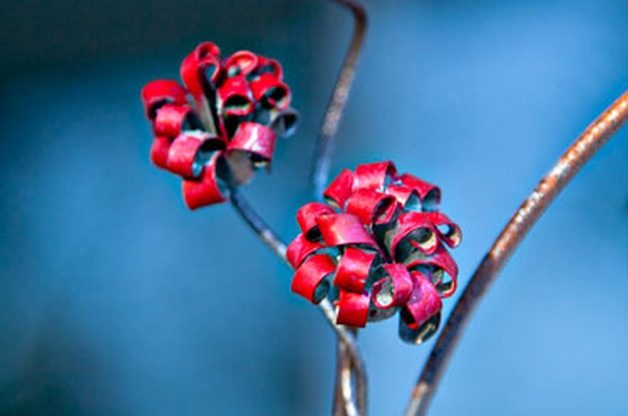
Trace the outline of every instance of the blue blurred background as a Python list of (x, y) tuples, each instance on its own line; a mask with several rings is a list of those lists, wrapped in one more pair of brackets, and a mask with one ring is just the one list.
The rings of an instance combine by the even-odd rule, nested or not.
[[(200, 40), (212, 39), (228, 53), (245, 48), (281, 59), (303, 120), (298, 135), (279, 144), (272, 175), (258, 175), (245, 192), (286, 240), (297, 234), (294, 211), (310, 198), (306, 183), (316, 132), (352, 27), (349, 13), (326, 1), (156, 1), (4, 0), (0, 6), (0, 359), (0, 414), (129, 415), (318, 415), (330, 412), (335, 339), (316, 309), (289, 292), (290, 271), (247, 230), (227, 204), (191, 213), (184, 208), (176, 178), (152, 167), (147, 158), (152, 135), (139, 101), (139, 88), (150, 79), (177, 77), (180, 59)], [(371, 24), (353, 94), (340, 130), (332, 173), (365, 162), (393, 158), (399, 168), (439, 184), (444, 191), (443, 210), (462, 224), (466, 240), (457, 251), (462, 286), (511, 213), (566, 147), (592, 119), (628, 86), (628, 3), (623, 0), (528, 1), (371, 1), (367, 1)], [(433, 406), (434, 415), (621, 415), (628, 410), (627, 296), (628, 292), (628, 129), (624, 129), (598, 154), (538, 223), (482, 304), (453, 359)], [(373, 415), (399, 415), (431, 346), (409, 347), (396, 338), (396, 320), (370, 326), (360, 337), (370, 373), (370, 408)]]

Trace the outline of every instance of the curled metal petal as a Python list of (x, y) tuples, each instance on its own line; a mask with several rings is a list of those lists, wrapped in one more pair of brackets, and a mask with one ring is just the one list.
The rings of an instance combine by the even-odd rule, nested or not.
[(340, 291), (338, 300), (336, 302), (337, 312), (336, 323), (342, 325), (346, 325), (356, 327), (364, 327), (368, 321), (369, 311), (370, 297), (367, 292), (358, 293), (347, 291)]
[(402, 205), (405, 210), (421, 212), (422, 208), (421, 198), (418, 192), (414, 189), (408, 186), (402, 185), (392, 184), (387, 187), (386, 192), (387, 194), (395, 197), (400, 205)]
[(438, 246), (438, 238), (433, 225), (429, 220), (424, 213), (416, 212), (405, 212), (399, 215), (394, 232), (390, 234), (392, 238), (389, 244), (391, 254), (393, 258), (403, 261), (407, 255), (408, 251), (414, 251), (411, 249), (416, 248), (425, 254), (429, 255), (435, 252)]
[(227, 76), (231, 77), (240, 75), (245, 76), (250, 74), (258, 67), (259, 57), (254, 53), (246, 50), (242, 50), (232, 54), (225, 62), (224, 66)]
[(398, 179), (399, 183), (418, 192), (425, 209), (426, 210), (431, 210), (440, 204), (441, 196), (440, 188), (432, 184), (422, 180), (410, 174), (403, 174)]
[(210, 160), (204, 167), (202, 176), (197, 179), (185, 179), (182, 183), (182, 192), (184, 200), (188, 208), (193, 210), (201, 207), (226, 201), (226, 190), (217, 175), (217, 168), (221, 158), (220, 153), (215, 153)]
[(367, 281), (378, 256), (376, 252), (372, 251), (367, 251), (354, 247), (349, 246), (344, 251), (338, 265), (335, 277), (333, 282), (335, 286), (341, 289), (361, 293), (366, 289)]
[(397, 172), (396, 168), (393, 162), (389, 161), (381, 162), (368, 164), (358, 165), (355, 172), (356, 178), (354, 186), (354, 190), (363, 189), (368, 189), (376, 191), (384, 191), (387, 185), (392, 182)]
[(157, 136), (153, 141), (150, 151), (150, 158), (153, 163), (157, 166), (163, 169), (168, 169), (167, 163), (169, 150), (173, 139), (167, 137), (161, 136)]
[(435, 289), (431, 281), (424, 274), (417, 272), (413, 272), (412, 275), (414, 282), (414, 286), (410, 298), (406, 304), (404, 310), (407, 311), (407, 315), (402, 312), (402, 317), (407, 325), (412, 329), (416, 329), (426, 322), (440, 311), (442, 307), (442, 302), (438, 293)]
[(386, 276), (374, 283), (372, 291), (373, 301), (376, 307), (383, 309), (387, 309), (393, 307), (403, 306), (410, 298), (413, 291), (413, 280), (405, 265), (397, 263), (392, 264), (383, 264), (381, 267), (386, 271)]
[(330, 287), (328, 277), (333, 274), (336, 267), (331, 257), (324, 254), (317, 254), (309, 257), (297, 268), (291, 286), (292, 291), (302, 296), (311, 302), (316, 304), (322, 301), (328, 294)]
[(449, 247), (454, 248), (460, 244), (462, 239), (462, 235), (460, 227), (446, 216), (446, 215), (440, 212), (430, 212), (425, 214), (428, 219), (435, 227), (442, 241), (444, 241)]
[(294, 268), (298, 267), (312, 254), (320, 250), (325, 248), (325, 246), (319, 242), (307, 240), (302, 233), (300, 234), (287, 246), (286, 257), (290, 265)]
[(319, 229), (323, 239), (327, 245), (333, 246), (354, 245), (363, 245), (375, 248), (378, 248), (374, 240), (357, 217), (349, 214), (330, 214), (328, 215), (320, 216), (316, 218), (316, 223)]
[(433, 280), (436, 287), (442, 297), (449, 297), (454, 293), (457, 287), (458, 267), (453, 258), (445, 247), (440, 245), (432, 255), (427, 256), (418, 251), (412, 254), (405, 262), (406, 266), (410, 269), (419, 269), (428, 266), (430, 271), (433, 276)]
[(255, 100), (268, 108), (275, 108), (281, 110), (285, 110), (288, 106), (291, 100), (290, 91), (287, 85), (280, 80), (274, 75), (270, 73), (266, 73), (261, 75), (250, 82), (251, 91)]
[(363, 224), (374, 224), (387, 223), (391, 221), (397, 209), (397, 202), (396, 197), (368, 189), (359, 189), (352, 194), (348, 199), (346, 209), (347, 213), (354, 215), (359, 218)]
[(269, 73), (275, 76), (279, 80), (283, 79), (283, 69), (281, 65), (278, 61), (274, 59), (261, 56), (258, 56), (258, 65), (255, 70), (253, 74), (253, 79), (258, 76)]
[(187, 89), (194, 97), (197, 100), (204, 95), (209, 87), (216, 85), (220, 77), (221, 71), (220, 50), (213, 42), (203, 42), (196, 47), (191, 53), (186, 56), (182, 62), (180, 69), (180, 75)]
[(320, 216), (336, 213), (331, 207), (324, 204), (316, 202), (313, 202), (306, 204), (297, 211), (296, 219), (303, 234), (306, 238), (312, 241), (320, 239), (320, 231), (318, 227), (317, 221)]
[(250, 115), (254, 111), (255, 101), (249, 83), (243, 75), (238, 75), (226, 79), (220, 86), (217, 91), (219, 100), (219, 110), (224, 117), (244, 117)]
[(259, 123), (247, 122), (242, 122), (239, 126), (228, 145), (227, 151), (241, 151), (250, 154), (255, 162), (271, 163), (277, 137), (277, 135), (272, 129)]
[(355, 174), (351, 171), (345, 168), (330, 184), (324, 192), (325, 199), (339, 209), (344, 209), (346, 201), (348, 200), (352, 193), (355, 180)]
[(165, 104), (156, 111), (156, 115), (153, 126), (154, 130), (156, 136), (166, 136), (172, 138), (176, 138), (183, 130), (194, 130), (203, 128), (200, 120), (190, 105)]
[(202, 172), (205, 164), (210, 158), (213, 152), (217, 147), (223, 144), (217, 137), (205, 132), (199, 131), (182, 132), (172, 143), (169, 150), (167, 162), (167, 169), (174, 173), (186, 178), (194, 178), (199, 176)]
[(142, 88), (141, 97), (147, 117), (152, 120), (155, 118), (156, 112), (161, 106), (168, 103), (182, 105), (187, 103), (187, 92), (177, 81), (164, 79), (165, 80), (157, 80), (149, 82)]

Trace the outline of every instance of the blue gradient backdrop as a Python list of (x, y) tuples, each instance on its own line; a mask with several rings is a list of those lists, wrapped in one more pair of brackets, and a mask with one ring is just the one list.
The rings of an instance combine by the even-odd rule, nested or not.
[[(297, 136), (279, 143), (272, 175), (260, 174), (245, 192), (286, 240), (297, 234), (294, 211), (309, 198), (306, 181), (316, 131), (352, 26), (348, 13), (323, 1), (88, 2), (31, 0), (2, 2), (0, 89), (0, 415), (318, 415), (330, 412), (335, 340), (316, 310), (289, 292), (290, 271), (245, 228), (227, 204), (189, 213), (180, 199), (178, 179), (152, 167), (147, 160), (151, 134), (139, 101), (139, 89), (149, 79), (177, 76), (180, 59), (199, 41), (212, 38), (228, 52), (247, 47), (282, 60), (303, 120)], [(371, 27), (333, 161), (333, 172), (369, 161), (393, 158), (399, 168), (440, 184), (444, 192), (443, 209), (462, 225), (466, 238), (457, 252), (462, 286), (506, 220), (567, 145), (628, 85), (628, 3), (622, 0), (434, 2), (368, 0)], [(533, 230), (480, 307), (456, 353), (432, 408), (435, 415), (623, 415), (628, 411), (627, 297), (628, 293), (628, 136), (626, 128), (584, 169)], [(373, 415), (399, 415), (432, 343), (416, 348), (398, 341), (395, 320), (370, 327), (360, 336), (370, 375), (370, 408)]]

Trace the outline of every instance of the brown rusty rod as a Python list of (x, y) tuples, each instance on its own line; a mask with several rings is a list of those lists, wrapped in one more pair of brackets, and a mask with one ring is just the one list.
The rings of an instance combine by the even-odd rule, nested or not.
[(355, 75), (357, 62), (362, 48), (367, 26), (367, 15), (365, 9), (358, 1), (350, 0), (334, 0), (351, 11), (354, 19), (354, 27), (353, 34), (328, 104), (321, 127), (313, 161), (311, 180), (315, 197), (320, 197), (328, 180), (330, 161), (333, 151), (334, 138), (337, 132)]
[(574, 176), (628, 119), (628, 91), (625, 92), (589, 126), (566, 151), (547, 175), (542, 178), (532, 193), (521, 205), (512, 217), (479, 265), (456, 304), (436, 342), (413, 390), (406, 414), (415, 416), (427, 414), (430, 403), (456, 346), (459, 342), (465, 328), (479, 302), (487, 292), (501, 269), (532, 227), (555, 198)]

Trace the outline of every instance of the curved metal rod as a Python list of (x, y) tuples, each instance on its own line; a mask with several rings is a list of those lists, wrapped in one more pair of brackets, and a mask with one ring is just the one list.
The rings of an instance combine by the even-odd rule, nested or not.
[[(347, 349), (343, 342), (338, 342), (337, 347), (336, 374), (334, 390), (332, 415), (337, 416), (343, 416), (366, 415), (367, 411), (367, 375), (362, 364), (356, 366), (353, 362), (353, 357)], [(357, 345), (357, 329), (351, 329), (356, 343)], [(356, 394), (354, 396), (353, 389), (355, 383)]]
[[(279, 257), (287, 263), (286, 254), (286, 245), (281, 239), (255, 210), (241, 193), (237, 187), (229, 187), (229, 201), (239, 215), (254, 233)], [(318, 305), (327, 321), (335, 332), (350, 361), (353, 365), (356, 379), (362, 380), (366, 380), (366, 375), (363, 362), (354, 336), (346, 327), (335, 324), (335, 313), (333, 307), (329, 301), (325, 299)], [(345, 406), (349, 415), (364, 414), (360, 408), (359, 400), (357, 406), (350, 400), (345, 400)], [(358, 397), (366, 395), (365, 394), (358, 382)], [(343, 392), (347, 398), (351, 397), (351, 392)]]
[(628, 118), (628, 91), (626, 91), (587, 128), (567, 150), (548, 174), (542, 178), (532, 193), (521, 205), (512, 217), (478, 267), (463, 292), (435, 344), (418, 380), (413, 390), (406, 415), (425, 415), (450, 358), (466, 326), (479, 302), (486, 293), (501, 269), (528, 232), (555, 198), (582, 167), (610, 138)]
[(354, 19), (354, 27), (353, 34), (327, 107), (319, 135), (313, 162), (311, 177), (315, 197), (321, 196), (328, 179), (331, 155), (333, 151), (333, 143), (352, 85), (367, 26), (367, 17), (365, 9), (357, 0), (334, 0), (351, 11)]

